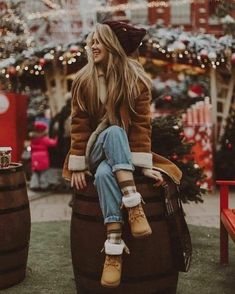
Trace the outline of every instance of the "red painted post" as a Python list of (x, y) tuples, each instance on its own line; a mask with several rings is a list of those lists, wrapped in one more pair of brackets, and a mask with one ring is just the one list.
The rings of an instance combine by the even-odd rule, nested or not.
[(215, 182), (219, 185), (220, 185), (220, 264), (223, 265), (228, 264), (228, 233), (224, 225), (221, 220), (221, 214), (223, 210), (224, 209), (228, 209), (229, 204), (228, 193), (228, 187), (231, 186), (235, 186), (235, 181), (226, 181), (220, 180)]
[(220, 188), (220, 264), (223, 265), (228, 264), (228, 234), (226, 229), (224, 226), (224, 225), (221, 220), (221, 214), (222, 210), (228, 208), (228, 186), (226, 185), (221, 185)]

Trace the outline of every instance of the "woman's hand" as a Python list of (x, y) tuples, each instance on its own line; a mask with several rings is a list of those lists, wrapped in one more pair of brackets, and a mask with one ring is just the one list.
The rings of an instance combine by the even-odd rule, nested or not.
[(143, 168), (142, 171), (143, 175), (144, 175), (148, 177), (152, 178), (157, 182), (153, 185), (158, 187), (161, 186), (164, 182), (164, 180), (162, 175), (159, 171), (149, 168)]
[(79, 189), (83, 189), (86, 188), (87, 184), (86, 181), (86, 177), (87, 175), (91, 175), (90, 172), (86, 171), (74, 171), (72, 174), (71, 183), (71, 187), (75, 187), (74, 186), (79, 190)]

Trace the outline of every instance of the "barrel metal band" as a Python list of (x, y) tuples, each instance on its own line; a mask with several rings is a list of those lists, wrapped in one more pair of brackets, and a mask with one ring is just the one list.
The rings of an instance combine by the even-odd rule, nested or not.
[[(75, 212), (74, 213), (73, 211), (72, 216), (78, 219), (85, 220), (91, 222), (103, 222), (103, 217), (101, 216), (87, 215)], [(149, 222), (156, 222), (165, 220), (169, 217), (165, 214), (157, 215), (146, 216)], [(180, 211), (181, 210), (176, 210), (174, 213), (173, 217), (178, 215)]]
[(0, 186), (0, 192), (14, 191), (17, 190), (22, 189), (26, 187), (26, 183), (24, 182), (22, 183), (20, 183), (16, 185), (12, 185)]
[(0, 275), (5, 274), (11, 273), (12, 272), (17, 271), (21, 269), (26, 268), (26, 264), (22, 264), (16, 267), (14, 267), (4, 270), (0, 270)]
[(11, 249), (5, 250), (0, 250), (0, 256), (13, 253), (16, 252), (21, 251), (28, 248), (29, 244), (28, 242), (22, 246)]
[(12, 213), (19, 211), (28, 209), (29, 207), (29, 203), (16, 207), (4, 209), (0, 209), (0, 215)]
[(72, 215), (72, 217), (75, 217), (79, 219), (88, 221), (93, 222), (103, 222), (103, 218), (104, 217), (100, 216), (87, 215), (73, 212)]
[[(122, 283), (140, 283), (140, 281), (149, 281), (159, 279), (163, 279), (172, 275), (176, 274), (178, 272), (174, 269), (171, 269), (166, 272), (162, 273), (152, 274), (154, 275), (149, 275), (134, 277), (127, 277), (123, 276), (122, 279)], [(100, 281), (100, 275), (99, 275), (95, 273), (83, 271), (78, 269), (79, 268), (75, 266), (75, 268), (78, 274), (78, 276), (81, 276), (92, 280), (99, 281)]]
[(20, 172), (24, 170), (23, 167), (23, 165), (21, 164), (16, 163), (12, 163), (9, 168), (0, 169), (0, 174), (10, 174)]
[[(90, 202), (98, 203), (99, 201), (98, 195), (97, 197), (89, 197), (85, 195), (76, 193), (77, 194), (74, 194), (76, 200)], [(154, 197), (150, 197), (144, 198), (144, 201), (147, 203), (156, 203), (163, 202), (163, 197), (159, 197), (153, 196)]]

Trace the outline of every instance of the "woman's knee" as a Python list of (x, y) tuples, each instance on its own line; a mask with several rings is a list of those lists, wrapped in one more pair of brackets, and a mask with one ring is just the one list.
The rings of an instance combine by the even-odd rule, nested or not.
[(120, 127), (116, 125), (112, 125), (114, 126), (111, 126), (108, 128), (107, 129), (108, 134), (113, 134), (111, 135), (117, 136), (121, 134), (122, 136), (124, 132), (123, 128)]
[(113, 177), (113, 173), (111, 167), (107, 162), (103, 161), (99, 164), (99, 165), (96, 171), (95, 176), (95, 184), (98, 180), (100, 183), (100, 181), (104, 182), (103, 181), (107, 180), (111, 177)]
[(107, 145), (111, 144), (112, 147), (115, 147), (114, 144), (118, 144), (116, 143), (121, 142), (121, 144), (126, 144), (128, 141), (127, 136), (123, 128), (122, 128), (118, 126), (114, 125), (115, 126), (110, 126), (107, 130), (105, 143), (104, 144), (107, 149)]

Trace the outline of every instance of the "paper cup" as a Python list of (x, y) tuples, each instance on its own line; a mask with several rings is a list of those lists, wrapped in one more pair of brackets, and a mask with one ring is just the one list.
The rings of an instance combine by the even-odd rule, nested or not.
[(12, 148), (10, 147), (0, 147), (0, 169), (4, 169), (9, 167), (11, 162), (11, 154)]

